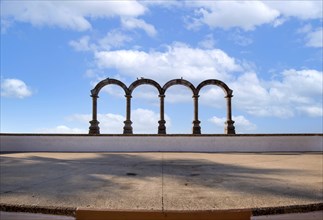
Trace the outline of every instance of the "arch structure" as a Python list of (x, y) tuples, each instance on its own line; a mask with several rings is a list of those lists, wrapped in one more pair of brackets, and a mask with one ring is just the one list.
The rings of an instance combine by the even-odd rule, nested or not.
[(192, 91), (192, 95), (194, 106), (194, 117), (192, 130), (192, 134), (201, 134), (200, 122), (198, 118), (198, 103), (199, 93), (201, 89), (205, 86), (210, 85), (214, 85), (220, 87), (224, 91), (227, 105), (227, 116), (224, 129), (224, 134), (235, 134), (234, 122), (232, 119), (232, 111), (231, 100), (233, 91), (223, 82), (219, 80), (213, 79), (206, 80), (202, 82), (196, 87), (191, 83), (184, 79), (174, 79), (169, 81), (162, 86), (154, 80), (150, 79), (142, 78), (135, 81), (128, 87), (122, 82), (116, 79), (107, 78), (101, 81), (91, 90), (92, 104), (92, 120), (90, 121), (89, 134), (92, 135), (96, 135), (100, 134), (99, 122), (97, 119), (97, 101), (99, 93), (102, 88), (111, 84), (119, 86), (124, 90), (126, 99), (126, 120), (124, 121), (123, 134), (133, 134), (132, 124), (131, 117), (131, 100), (133, 91), (140, 85), (150, 85), (156, 88), (158, 92), (158, 96), (160, 101), (160, 117), (158, 129), (158, 134), (166, 134), (166, 122), (164, 116), (164, 105), (165, 93), (170, 86), (178, 85), (182, 85), (188, 88)]

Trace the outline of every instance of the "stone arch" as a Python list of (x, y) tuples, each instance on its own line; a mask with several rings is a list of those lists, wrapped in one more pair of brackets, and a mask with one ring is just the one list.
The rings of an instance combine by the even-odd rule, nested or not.
[(192, 90), (193, 95), (197, 95), (196, 90), (193, 84), (186, 80), (182, 79), (175, 79), (168, 81), (163, 87), (163, 93), (165, 93), (168, 88), (174, 85), (183, 85), (187, 87)]
[(200, 122), (198, 119), (198, 94), (196, 89), (194, 85), (190, 82), (186, 80), (182, 79), (175, 79), (168, 81), (163, 87), (163, 92), (165, 93), (168, 88), (174, 85), (182, 85), (187, 87), (191, 90), (193, 94), (194, 104), (194, 116), (192, 132), (194, 134), (201, 134)]
[(112, 79), (108, 78), (101, 81), (96, 85), (94, 89), (91, 90), (92, 104), (92, 120), (90, 121), (89, 134), (93, 135), (100, 134), (99, 122), (97, 119), (97, 100), (99, 97), (98, 95), (101, 89), (106, 86), (111, 84), (120, 86), (124, 91), (125, 92), (125, 96), (127, 99), (126, 107), (127, 109), (126, 121), (123, 122), (125, 123), (124, 130), (123, 134), (132, 134), (132, 130), (130, 116), (130, 107), (131, 109), (130, 103), (130, 99), (131, 95), (129, 94), (129, 90), (126, 85), (122, 82), (116, 79)]
[(165, 95), (164, 94), (163, 89), (160, 85), (160, 84), (155, 81), (151, 79), (140, 78), (142, 79), (138, 79), (132, 83), (129, 87), (129, 93), (130, 97), (135, 88), (139, 86), (144, 84), (151, 85), (157, 89), (159, 94), (160, 100), (160, 120), (157, 122), (159, 123), (158, 130), (158, 134), (166, 134), (166, 129), (165, 125), (166, 121), (164, 119), (164, 99)]
[(131, 95), (134, 89), (139, 86), (145, 84), (151, 85), (157, 89), (160, 95), (161, 94), (163, 93), (162, 90), (161, 86), (155, 81), (151, 79), (145, 79), (141, 78), (143, 79), (139, 79), (133, 82), (129, 87), (129, 91), (130, 95)]
[(127, 95), (129, 94), (129, 91), (126, 85), (122, 82), (116, 79), (112, 79), (108, 78), (106, 79), (105, 79), (101, 81), (96, 85), (94, 89), (91, 90), (91, 94), (92, 98), (94, 96), (98, 96), (99, 93), (102, 88), (110, 84), (118, 85), (119, 86), (124, 90), (126, 96)]
[(232, 92), (233, 92), (225, 83), (219, 80), (213, 79), (208, 79), (210, 80), (206, 80), (202, 82), (197, 86), (196, 91), (198, 95), (200, 91), (204, 86), (210, 85), (214, 85), (218, 86), (225, 92), (226, 96), (232, 96)]
[(232, 114), (231, 99), (233, 96), (232, 94), (233, 92), (225, 83), (219, 80), (214, 79), (210, 79), (202, 82), (198, 85), (196, 89), (197, 95), (198, 95), (200, 91), (204, 86), (211, 85), (215, 85), (220, 87), (225, 93), (225, 97), (227, 100), (227, 118), (225, 124), (225, 129), (224, 129), (226, 134), (235, 134), (235, 131), (234, 122), (232, 119)]

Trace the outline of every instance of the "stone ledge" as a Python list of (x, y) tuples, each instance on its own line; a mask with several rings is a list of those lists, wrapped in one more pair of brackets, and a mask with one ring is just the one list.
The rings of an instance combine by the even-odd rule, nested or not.
[(249, 137), (255, 137), (288, 136), (322, 136), (323, 138), (323, 133), (280, 133), (260, 134), (262, 133), (256, 134), (100, 134), (96, 135), (82, 134), (62, 134), (54, 133), (56, 134), (50, 133), (0, 133), (0, 137), (3, 136), (68, 136), (74, 136), (79, 137), (77, 136), (86, 137), (115, 137), (113, 136), (122, 137), (137, 137), (135, 136), (144, 137), (244, 137), (242, 136)]

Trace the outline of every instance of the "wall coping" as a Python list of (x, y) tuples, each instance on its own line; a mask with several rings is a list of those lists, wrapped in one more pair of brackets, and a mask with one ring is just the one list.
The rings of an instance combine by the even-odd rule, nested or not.
[(135, 136), (144, 137), (244, 137), (242, 136), (251, 137), (257, 137), (284, 136), (323, 136), (323, 133), (270, 133), (248, 134), (100, 134), (96, 135), (82, 134), (78, 134), (46, 133), (0, 133), (0, 137), (3, 136), (75, 136), (96, 137), (101, 137), (99, 136), (106, 137), (112, 136), (125, 137), (137, 137)]

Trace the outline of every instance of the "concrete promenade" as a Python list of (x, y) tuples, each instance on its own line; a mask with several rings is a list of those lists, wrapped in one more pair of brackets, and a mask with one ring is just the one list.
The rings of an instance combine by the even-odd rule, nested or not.
[(57, 153), (13, 153), (1, 154), (0, 202), (2, 206), (50, 207), (57, 210), (78, 208), (83, 209), (97, 209), (120, 210), (175, 211), (214, 210), (247, 209), (302, 205), (323, 203), (322, 183), (323, 161), (322, 153), (169, 153), (163, 152), (135, 153)]

